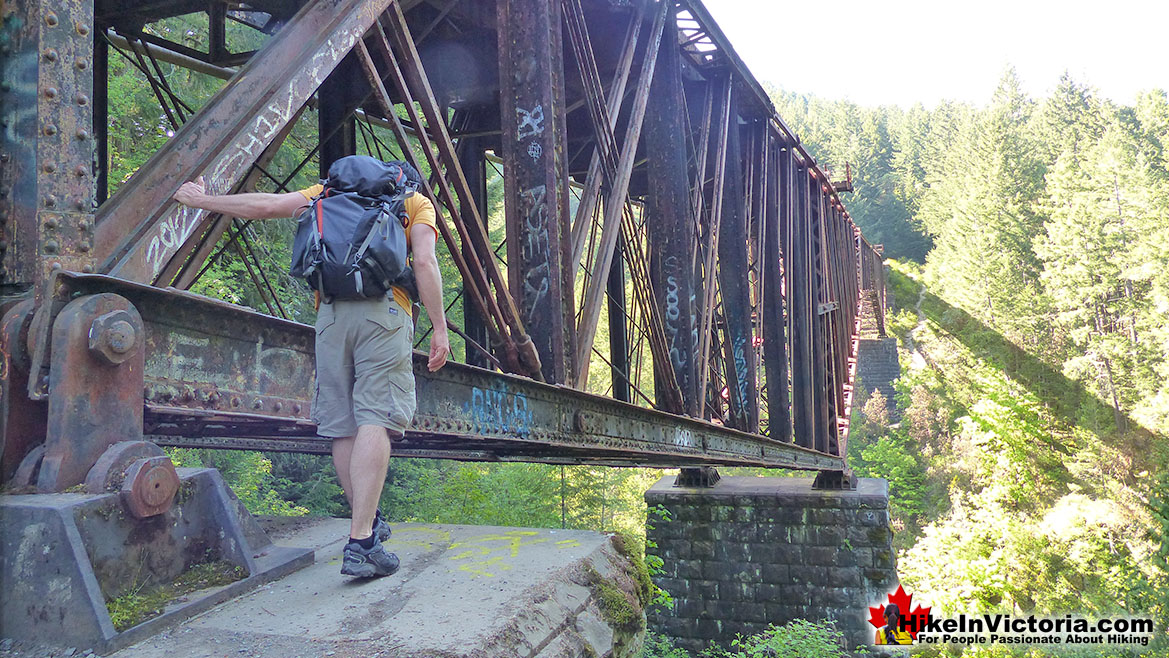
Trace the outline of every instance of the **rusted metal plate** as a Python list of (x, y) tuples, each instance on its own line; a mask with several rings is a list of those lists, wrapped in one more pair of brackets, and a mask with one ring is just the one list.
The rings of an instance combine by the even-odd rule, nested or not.
[[(111, 444), (121, 441), (140, 439), (142, 435), (143, 327), (141, 319), (129, 301), (111, 292), (77, 297), (55, 317), (52, 330), (52, 360), (49, 379), (48, 418), (44, 457), (36, 485), (40, 491), (60, 491), (84, 481), (90, 469)], [(111, 363), (100, 348), (95, 350), (94, 342), (100, 345), (110, 344), (125, 349), (117, 363)]]
[(251, 62), (142, 167), (139, 173), (100, 209), (97, 219), (100, 271), (137, 281), (152, 282), (204, 219), (207, 212), (170, 202), (170, 197), (182, 183), (204, 174), (210, 193), (227, 193), (251, 165), (388, 5), (390, 0), (317, 0), (300, 11)]
[(5, 51), (0, 62), (0, 250), (3, 254), (0, 283), (7, 291), (33, 288), (54, 266), (77, 270), (93, 267), (93, 171), (94, 149), (92, 109), (93, 87), (93, 20), (91, 3), (56, 0), (21, 0), (5, 6), (0, 45)]

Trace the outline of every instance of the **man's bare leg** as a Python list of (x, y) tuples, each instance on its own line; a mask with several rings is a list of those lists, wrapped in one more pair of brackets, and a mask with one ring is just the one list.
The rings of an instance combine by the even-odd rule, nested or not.
[(354, 539), (365, 539), (371, 535), (375, 515), (387, 472), (391, 449), (390, 439), (386, 428), (379, 426), (363, 425), (358, 428), (358, 432), (353, 442), (349, 464), (352, 516), (350, 536)]
[(339, 483), (343, 490), (348, 503), (351, 509), (353, 504), (352, 483), (350, 475), (350, 469), (352, 453), (356, 437), (346, 437), (332, 439), (332, 456)]

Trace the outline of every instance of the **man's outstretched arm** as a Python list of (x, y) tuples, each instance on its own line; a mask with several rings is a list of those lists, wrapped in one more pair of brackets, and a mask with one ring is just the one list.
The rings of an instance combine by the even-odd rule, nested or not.
[(447, 326), (444, 311), (441, 276), (435, 252), (436, 232), (433, 227), (425, 225), (416, 225), (411, 228), (411, 246), (413, 253), (413, 269), (420, 299), (430, 319), (433, 328), (430, 344), (428, 367), (431, 372), (436, 371), (444, 365), (450, 350)]
[(227, 195), (209, 195), (205, 193), (204, 179), (200, 177), (197, 181), (184, 183), (173, 196), (174, 200), (187, 206), (219, 213), (242, 219), (263, 219), (293, 217), (310, 204), (307, 198), (299, 192), (279, 193), (243, 193)]

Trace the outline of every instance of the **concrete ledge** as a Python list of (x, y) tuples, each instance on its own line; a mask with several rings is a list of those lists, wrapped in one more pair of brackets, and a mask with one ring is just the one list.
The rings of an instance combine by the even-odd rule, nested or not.
[(639, 622), (633, 632), (612, 625), (588, 574), (595, 573), (624, 597), (639, 620), (643, 618), (629, 562), (606, 535), (586, 531), (395, 523), (386, 548), (401, 557), (401, 571), (383, 579), (355, 580), (339, 574), (341, 553), (350, 528), (348, 519), (304, 519), (286, 525), (284, 540), (314, 548), (319, 558), (315, 564), (219, 606), (168, 631), (113, 654), (117, 658), (208, 658), (232, 655), (272, 658), (288, 656), (386, 657), (554, 658), (585, 655), (625, 658), (639, 653), (645, 627)]

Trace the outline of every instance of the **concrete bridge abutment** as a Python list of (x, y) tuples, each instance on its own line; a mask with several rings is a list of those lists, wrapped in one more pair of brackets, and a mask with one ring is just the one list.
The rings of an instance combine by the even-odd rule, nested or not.
[(653, 580), (671, 595), (675, 604), (672, 610), (658, 608), (649, 612), (649, 627), (674, 639), (677, 645), (693, 652), (715, 643), (726, 646), (737, 634), (750, 635), (795, 619), (834, 620), (852, 647), (872, 643), (874, 628), (868, 622), (868, 607), (882, 602), (898, 585), (892, 542), (887, 481), (879, 479), (860, 479), (856, 491), (812, 490), (812, 478), (724, 477), (711, 488), (675, 488), (673, 476), (666, 476), (645, 494), (649, 510), (648, 553), (663, 559), (663, 569)]

